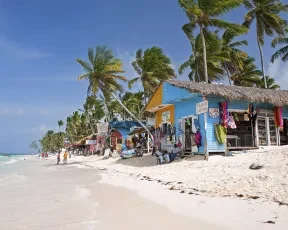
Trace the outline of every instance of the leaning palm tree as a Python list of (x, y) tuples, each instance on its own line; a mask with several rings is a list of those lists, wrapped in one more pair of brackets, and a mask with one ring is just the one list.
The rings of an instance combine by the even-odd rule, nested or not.
[[(221, 50), (221, 44), (217, 32), (211, 32), (204, 28), (204, 33), (206, 40), (206, 50), (207, 54), (206, 57), (208, 77), (208, 83), (213, 81), (222, 79), (224, 74), (224, 70), (222, 67), (221, 63), (225, 61), (229, 61), (227, 54)], [(191, 27), (191, 25), (187, 24), (182, 27), (189, 40), (192, 48), (192, 54), (188, 60), (182, 64), (178, 70), (180, 75), (182, 75), (186, 69), (190, 67), (191, 71), (188, 75), (190, 80), (198, 82), (205, 81), (204, 65), (203, 58), (203, 51), (202, 40), (200, 34), (199, 34), (194, 38)]]
[(282, 61), (286, 62), (288, 59), (288, 39), (287, 32), (288, 34), (288, 29), (286, 29), (285, 32), (286, 32), (285, 36), (280, 36), (274, 39), (273, 40), (271, 44), (274, 49), (277, 46), (275, 45), (281, 44), (285, 45), (285, 46), (281, 48), (273, 54), (271, 58), (271, 61), (273, 64), (275, 60), (279, 58), (281, 58)]
[(118, 83), (118, 80), (127, 81), (125, 77), (121, 75), (124, 72), (122, 68), (122, 63), (120, 59), (115, 58), (111, 50), (104, 46), (97, 46), (95, 54), (93, 49), (91, 48), (88, 49), (88, 58), (89, 62), (84, 61), (78, 58), (77, 61), (84, 69), (85, 73), (78, 76), (79, 80), (85, 79), (89, 81), (89, 84), (87, 92), (95, 95), (101, 91), (104, 96), (107, 100), (110, 98), (110, 95), (125, 109), (130, 116), (134, 117), (149, 134), (153, 141), (153, 137), (151, 133), (144, 124), (135, 117), (122, 103), (114, 94), (115, 91), (123, 91), (122, 85)]
[(139, 76), (129, 81), (128, 86), (130, 88), (132, 88), (133, 84), (137, 82), (141, 82), (143, 86), (145, 95), (146, 97), (150, 97), (153, 93), (161, 81), (162, 81), (177, 77), (171, 65), (171, 60), (164, 54), (162, 49), (156, 46), (145, 50), (144, 54), (142, 49), (137, 49), (135, 61), (132, 62), (132, 65)]
[(227, 22), (218, 18), (218, 17), (231, 10), (238, 7), (242, 4), (242, 0), (215, 0), (211, 1), (203, 0), (178, 0), (180, 7), (183, 8), (189, 20), (189, 23), (194, 30), (199, 27), (201, 39), (202, 39), (203, 53), (204, 72), (205, 82), (209, 83), (208, 82), (207, 56), (206, 43), (204, 33), (204, 29), (208, 27), (214, 27), (222, 29), (229, 29), (237, 33), (243, 33), (248, 30), (237, 24)]
[(281, 12), (288, 12), (288, 6), (283, 4), (282, 4), (280, 0), (244, 0), (244, 4), (249, 11), (245, 16), (245, 22), (242, 24), (249, 29), (254, 21), (256, 22), (256, 30), (257, 42), (260, 54), (261, 62), (262, 76), (264, 80), (265, 88), (267, 88), (267, 84), (265, 76), (264, 63), (263, 56), (263, 52), (262, 48), (264, 44), (264, 39), (265, 35), (269, 36), (273, 36), (275, 34), (282, 36), (285, 34), (285, 26), (287, 25), (287, 21), (283, 19), (280, 15)]
[(235, 81), (234, 82), (234, 85), (241, 86), (251, 87), (255, 86), (261, 82), (261, 78), (259, 77), (263, 74), (262, 73), (261, 71), (257, 69), (257, 67), (254, 62), (256, 60), (255, 59), (251, 57), (247, 57), (242, 61), (243, 63), (243, 68), (242, 68), (238, 70), (233, 74), (231, 76), (231, 80)]
[(234, 73), (238, 70), (243, 68), (243, 59), (247, 58), (248, 57), (247, 53), (246, 53), (238, 48), (240, 46), (244, 45), (248, 45), (248, 44), (247, 40), (234, 41), (234, 39), (238, 35), (228, 30), (226, 30), (223, 34), (221, 40), (221, 51), (227, 54), (228, 58), (229, 59), (224, 61), (223, 60), (222, 65), (227, 75), (230, 86), (232, 84), (230, 75)]
[[(266, 75), (265, 79), (266, 77), (267, 87), (269, 89), (280, 89), (280, 86), (279, 85), (275, 83), (275, 79)], [(263, 77), (260, 82), (257, 85), (257, 87), (261, 88), (265, 88), (265, 85)]]

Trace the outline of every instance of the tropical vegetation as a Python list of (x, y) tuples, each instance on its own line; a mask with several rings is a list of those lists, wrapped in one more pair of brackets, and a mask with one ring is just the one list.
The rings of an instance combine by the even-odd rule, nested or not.
[[(279, 0), (177, 0), (181, 10), (183, 10), (188, 22), (182, 26), (183, 33), (189, 41), (191, 53), (189, 59), (178, 67), (178, 74), (186, 76), (189, 81), (212, 83), (216, 81), (227, 81), (227, 84), (241, 86), (260, 88), (267, 88), (276, 90), (280, 88), (273, 77), (265, 75), (264, 57), (263, 50), (266, 36), (272, 37), (272, 47), (284, 45), (269, 58), (273, 62), (279, 58), (283, 61), (288, 61), (288, 32), (287, 23), (282, 14), (288, 11), (288, 5), (283, 3)], [(75, 60), (83, 68), (83, 74), (79, 75), (77, 79), (88, 81), (87, 96), (83, 106), (69, 115), (66, 119), (58, 121), (58, 132), (49, 129), (39, 142), (43, 151), (56, 151), (63, 146), (64, 141), (75, 142), (96, 132), (97, 123), (108, 122), (115, 120), (122, 120), (143, 121), (143, 111), (148, 99), (152, 96), (158, 86), (162, 81), (174, 79), (177, 77), (171, 60), (161, 47), (155, 46), (145, 49), (139, 48), (131, 65), (135, 72), (134, 78), (125, 74), (122, 61), (113, 54), (112, 50), (105, 46), (98, 46), (94, 49), (89, 47), (87, 55), (87, 60), (79, 58)], [(259, 56), (249, 56), (244, 47), (250, 46), (244, 36), (252, 30), (256, 32), (256, 40), (259, 50), (260, 64), (259, 68), (255, 60)], [(236, 11), (240, 6), (245, 7), (247, 11), (243, 17), (240, 25), (224, 19), (222, 16), (231, 11)], [(37, 142), (31, 142), (31, 148), (37, 150)]]

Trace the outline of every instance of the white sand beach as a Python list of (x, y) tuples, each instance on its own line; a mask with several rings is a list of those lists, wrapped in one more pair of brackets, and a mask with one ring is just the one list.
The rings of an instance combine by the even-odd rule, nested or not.
[(126, 230), (143, 229), (182, 229), (186, 230), (193, 228), (206, 230), (211, 229), (222, 230), (226, 227), (184, 215), (178, 214), (170, 210), (165, 206), (139, 196), (136, 192), (123, 188), (113, 186), (107, 184), (99, 183), (100, 177), (96, 170), (90, 169), (79, 169), (71, 167), (67, 165), (57, 165), (53, 162), (49, 160), (28, 158), (30, 159), (21, 161), (1, 167), (0, 174), (0, 199), (1, 203), (0, 214), (0, 230), (23, 230), (27, 229), (32, 230), (76, 230), (121, 229)]
[[(256, 199), (260, 198), (269, 202), (278, 202), (288, 204), (288, 145), (281, 147), (265, 147), (258, 150), (248, 151), (250, 152), (236, 154), (232, 157), (214, 156), (210, 156), (208, 161), (204, 161), (202, 156), (197, 156), (169, 164), (161, 165), (156, 165), (156, 158), (150, 155), (138, 158), (123, 160), (118, 157), (111, 158), (107, 160), (102, 160), (102, 157), (92, 156), (87, 158), (80, 156), (74, 159), (82, 164), (77, 167), (91, 167), (102, 170), (109, 170), (104, 174), (119, 177), (125, 177), (156, 181), (161, 184), (170, 189), (178, 190), (199, 195), (227, 197), (235, 197), (252, 198)], [(253, 163), (265, 166), (259, 170), (252, 170), (248, 168)]]
[[(1, 205), (0, 214), (1, 218), (0, 229), (70, 229), (192, 229), (262, 229), (287, 229), (288, 221), (288, 206), (284, 204), (287, 200), (287, 147), (263, 148), (252, 152), (239, 154), (233, 157), (211, 156), (208, 161), (204, 161), (197, 157), (165, 165), (156, 165), (156, 159), (151, 156), (126, 160), (122, 160), (116, 157), (105, 160), (97, 156), (84, 157), (76, 156), (69, 159), (67, 165), (56, 165), (56, 160), (54, 156), (47, 159), (36, 159), (32, 157), (25, 161), (8, 164), (4, 167), (11, 167), (8, 174), (1, 171), (0, 188)], [(250, 170), (249, 166), (253, 163), (263, 164), (263, 168), (259, 170)]]
[[(208, 161), (203, 161), (203, 157), (196, 156), (189, 159), (176, 162), (164, 165), (156, 165), (156, 159), (151, 156), (145, 156), (141, 158), (122, 160), (116, 157), (105, 160), (98, 156), (85, 157), (79, 156), (73, 160), (82, 163), (75, 165), (79, 168), (93, 168), (101, 171), (102, 182), (124, 187), (138, 191), (141, 196), (159, 203), (164, 204), (172, 210), (182, 214), (191, 216), (206, 220), (208, 219), (214, 223), (221, 224), (225, 219), (225, 224), (242, 229), (245, 225), (245, 229), (266, 229), (274, 229), (286, 229), (288, 224), (288, 166), (288, 147), (267, 147), (252, 151), (236, 154), (231, 157), (215, 156), (211, 156)], [(252, 170), (248, 167), (253, 163), (265, 166), (259, 170)], [(262, 224), (266, 221), (272, 221), (276, 224)]]

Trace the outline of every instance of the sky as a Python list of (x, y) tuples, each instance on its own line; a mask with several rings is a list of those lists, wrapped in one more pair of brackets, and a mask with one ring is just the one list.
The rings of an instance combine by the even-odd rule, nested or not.
[[(115, 56), (122, 59), (126, 78), (131, 79), (137, 76), (131, 65), (137, 48), (145, 49), (154, 46), (160, 46), (171, 59), (173, 67), (177, 70), (181, 63), (187, 60), (191, 52), (189, 43), (181, 29), (187, 20), (182, 10), (178, 7), (177, 0), (112, 0), (108, 1), (96, 0), (24, 0), (0, 0), (0, 152), (11, 153), (30, 153), (29, 145), (31, 141), (40, 139), (46, 131), (52, 129), (57, 131), (57, 121), (61, 119), (66, 120), (66, 117), (83, 105), (86, 96), (87, 82), (77, 80), (77, 76), (83, 72), (75, 58), (87, 59), (87, 49), (99, 45), (106, 45), (113, 50)], [(274, 51), (269, 44), (271, 39), (265, 40), (264, 53), (265, 69), (270, 76), (274, 77), (282, 89), (288, 89), (288, 64), (277, 61), (272, 65), (269, 61)], [(259, 53), (255, 37), (255, 28), (242, 38), (249, 41), (249, 46), (242, 48), (256, 59), (256, 63), (260, 66)], [(242, 23), (245, 11), (243, 7), (223, 16), (223, 19), (237, 23)], [(188, 80), (187, 73), (177, 78), (181, 80)], [(139, 85), (135, 85), (134, 91), (139, 90)]]

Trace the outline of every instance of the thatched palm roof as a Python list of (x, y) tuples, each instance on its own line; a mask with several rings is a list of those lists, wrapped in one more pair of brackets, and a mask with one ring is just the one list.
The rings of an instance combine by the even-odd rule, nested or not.
[(222, 97), (228, 100), (242, 100), (250, 102), (265, 103), (270, 103), (276, 106), (281, 106), (288, 105), (288, 90), (279, 90), (263, 89), (251, 87), (232, 86), (216, 84), (209, 84), (201, 82), (181, 81), (170, 80), (166, 82), (177, 87), (185, 89), (192, 93), (200, 93), (205, 96), (211, 95), (218, 96)]

